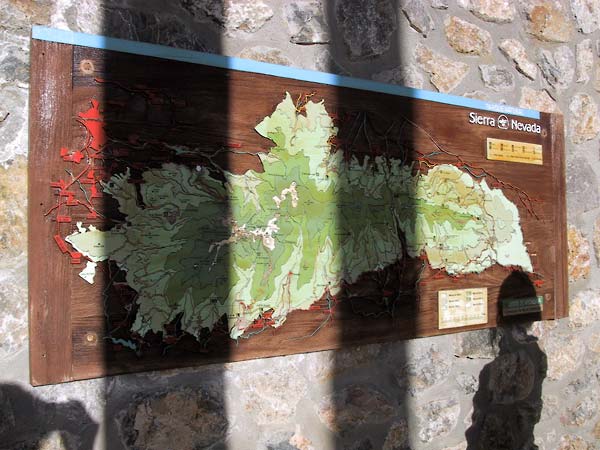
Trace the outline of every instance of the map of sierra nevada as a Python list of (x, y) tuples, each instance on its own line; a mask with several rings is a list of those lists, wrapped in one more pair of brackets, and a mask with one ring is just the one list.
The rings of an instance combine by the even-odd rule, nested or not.
[(438, 164), (421, 171), (415, 164), (381, 156), (347, 157), (331, 143), (338, 132), (323, 102), (308, 101), (300, 110), (288, 93), (272, 113), (256, 126), (257, 133), (273, 142), (270, 152), (258, 154), (264, 171), (249, 170), (240, 175), (223, 170), (224, 181), (213, 176), (210, 166), (190, 167), (169, 162), (144, 171), (139, 186), (142, 206), (129, 170), (116, 174), (102, 184), (103, 191), (114, 198), (126, 220), (106, 231), (78, 223), (78, 230), (65, 239), (90, 261), (80, 276), (92, 283), (96, 264), (111, 259), (126, 275), (127, 284), (137, 292), (138, 311), (131, 330), (143, 336), (149, 331), (161, 332), (167, 324), (179, 317), (181, 329), (195, 336), (227, 317), (229, 334), (234, 340), (243, 336), (255, 321), (268, 315), (268, 326), (280, 327), (293, 310), (307, 310), (325, 295), (335, 296), (345, 283), (353, 283), (364, 273), (385, 268), (406, 256), (424, 259), (431, 268), (445, 271), (450, 276), (482, 272), (493, 265), (516, 266), (529, 273), (534, 270), (523, 240), (518, 208), (498, 189), (490, 187), (484, 177), (478, 177), (454, 164)]

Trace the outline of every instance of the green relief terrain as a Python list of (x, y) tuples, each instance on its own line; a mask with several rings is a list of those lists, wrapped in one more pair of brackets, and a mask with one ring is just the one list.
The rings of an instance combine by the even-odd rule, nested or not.
[(129, 172), (115, 175), (104, 186), (104, 192), (116, 198), (127, 222), (106, 231), (82, 227), (66, 239), (93, 262), (111, 259), (126, 272), (127, 283), (138, 292), (139, 311), (132, 329), (142, 335), (151, 330), (157, 332), (182, 313), (181, 328), (195, 336), (204, 328), (211, 329), (224, 314), (228, 317), (230, 336), (238, 339), (261, 314), (272, 309), (272, 326), (280, 326), (292, 310), (307, 309), (327, 292), (336, 295), (343, 281), (351, 283), (366, 272), (384, 268), (407, 254), (413, 257), (424, 255), (432, 268), (445, 270), (449, 275), (479, 273), (494, 264), (519, 266), (530, 273), (533, 269), (523, 239), (517, 207), (498, 189), (490, 189), (484, 179), (479, 181), (452, 165), (439, 165), (422, 174), (398, 160), (344, 160), (342, 151), (332, 152), (329, 140), (338, 133), (323, 103), (308, 102), (300, 114), (288, 94), (275, 111), (256, 126), (256, 131), (274, 143), (269, 154), (259, 153), (264, 172), (249, 171), (240, 175), (224, 172), (226, 183), (212, 177), (207, 168), (191, 168), (170, 163), (144, 172), (141, 193), (144, 205), (139, 206), (134, 185), (128, 182)]

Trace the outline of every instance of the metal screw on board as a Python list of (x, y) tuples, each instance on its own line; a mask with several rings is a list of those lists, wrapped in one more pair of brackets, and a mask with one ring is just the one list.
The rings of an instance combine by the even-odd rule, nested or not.
[(96, 343), (97, 339), (97, 337), (96, 333), (90, 332), (86, 334), (85, 338), (86, 342), (91, 344)]

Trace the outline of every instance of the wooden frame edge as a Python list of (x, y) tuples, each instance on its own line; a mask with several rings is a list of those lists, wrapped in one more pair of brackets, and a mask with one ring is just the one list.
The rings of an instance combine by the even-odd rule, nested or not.
[(564, 117), (559, 113), (553, 113), (550, 115), (551, 127), (551, 138), (553, 165), (553, 177), (557, 182), (555, 198), (558, 200), (557, 205), (557, 219), (555, 225), (555, 234), (557, 242), (557, 246), (555, 278), (557, 285), (555, 294), (561, 298), (555, 298), (555, 305), (554, 318), (557, 319), (568, 317), (569, 311), (569, 289), (568, 266), (567, 220), (566, 197), (566, 175)]
[(49, 185), (47, 190), (38, 189), (40, 185), (53, 177), (48, 160), (58, 153), (61, 146), (69, 145), (71, 136), (72, 82), (73, 46), (47, 42), (32, 39), (30, 59), (29, 142), (28, 175), (28, 258), (39, 258), (35, 266), (29, 262), (28, 271), (30, 383), (35, 386), (72, 380), (71, 359), (72, 360), (70, 302), (56, 300), (68, 298), (70, 290), (68, 273), (68, 258), (58, 258), (58, 262), (53, 264), (45, 255), (60, 251), (52, 239), (55, 223), (45, 219), (44, 212), (56, 202)]

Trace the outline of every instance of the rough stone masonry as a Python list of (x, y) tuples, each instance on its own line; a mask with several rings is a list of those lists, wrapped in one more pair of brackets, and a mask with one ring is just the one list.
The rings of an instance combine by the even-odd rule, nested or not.
[[(599, 182), (600, 0), (289, 0), (176, 0), (172, 2), (132, 0), (0, 0), (0, 447), (4, 449), (249, 449), (272, 450), (467, 449), (499, 449), (588, 450), (600, 448), (600, 214)], [(34, 24), (112, 36), (349, 75), (564, 114), (567, 134), (568, 235), (571, 317), (561, 321), (420, 340), (182, 370), (121, 376), (33, 389), (28, 385), (27, 339), (26, 214), (27, 117), (29, 32)]]

